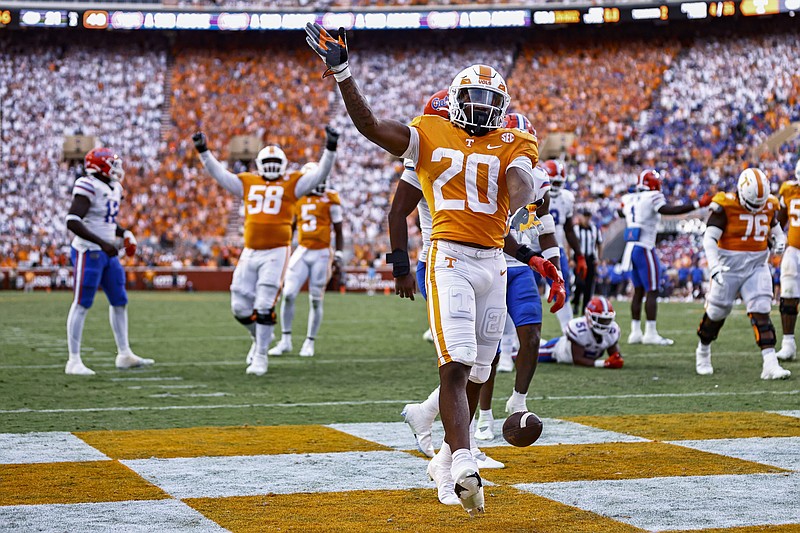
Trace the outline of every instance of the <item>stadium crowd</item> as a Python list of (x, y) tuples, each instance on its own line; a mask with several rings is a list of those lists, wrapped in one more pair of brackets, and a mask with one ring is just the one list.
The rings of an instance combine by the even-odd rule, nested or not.
[[(331, 185), (340, 192), (345, 210), (345, 235), (353, 264), (370, 264), (387, 249), (386, 210), (401, 164), (358, 135), (344, 112), (330, 80), (321, 81), (316, 60), (301, 43), (271, 45), (268, 69), (264, 63), (263, 48), (232, 39), (207, 45), (179, 41), (171, 47), (164, 42), (111, 39), (68, 42), (52, 34), (31, 34), (16, 39), (0, 38), (0, 77), (10, 81), (1, 86), (0, 164), (0, 266), (20, 263), (63, 264), (69, 240), (63, 220), (78, 167), (60, 161), (62, 135), (81, 132), (117, 149), (125, 159), (127, 203), (121, 223), (131, 226), (140, 239), (139, 265), (225, 265), (238, 255), (241, 200), (232, 198), (205, 175), (191, 147), (190, 133), (203, 128), (220, 160), (226, 161), (231, 136), (247, 134), (283, 146), (294, 168), (319, 157), (325, 121), (344, 131)], [(615, 220), (619, 198), (641, 166), (656, 166), (665, 176), (665, 192), (675, 201), (689, 200), (711, 188), (728, 189), (743, 166), (755, 161), (771, 175), (774, 187), (791, 173), (799, 146), (796, 141), (782, 145), (777, 153), (756, 153), (769, 134), (800, 118), (800, 58), (795, 51), (797, 31), (760, 36), (695, 38), (681, 43), (639, 38), (602, 42), (574, 41), (529, 43), (520, 47), (513, 39), (476, 40), (474, 35), (449, 35), (446, 49), (431, 35), (413, 44), (360, 39), (353, 48), (353, 69), (378, 114), (406, 121), (418, 114), (427, 96), (449, 84), (454, 73), (470, 63), (488, 63), (507, 73), (515, 109), (530, 116), (542, 139), (554, 131), (572, 131), (576, 138), (565, 154), (571, 187), (576, 193), (580, 207), (589, 206), (600, 226)], [(666, 266), (676, 272), (702, 263), (695, 240), (680, 237), (660, 250)]]

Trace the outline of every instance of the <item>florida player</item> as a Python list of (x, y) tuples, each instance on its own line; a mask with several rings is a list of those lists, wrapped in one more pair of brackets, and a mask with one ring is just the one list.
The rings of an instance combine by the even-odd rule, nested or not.
[(788, 378), (791, 373), (779, 365), (775, 350), (776, 334), (769, 315), (772, 298), (772, 281), (768, 261), (771, 250), (779, 255), (785, 249), (786, 238), (777, 220), (778, 200), (770, 194), (769, 181), (762, 171), (756, 168), (748, 168), (739, 175), (736, 193), (718, 193), (714, 196), (703, 240), (711, 281), (706, 303), (706, 310), (697, 331), (700, 339), (696, 351), (696, 372), (701, 375), (713, 374), (710, 345), (717, 337), (739, 293), (745, 305), (763, 358), (761, 378), (767, 380)]
[(317, 169), (307, 172), (286, 172), (288, 161), (283, 151), (276, 145), (264, 147), (256, 157), (257, 173), (245, 172), (236, 175), (226, 170), (209, 151), (205, 134), (199, 131), (191, 137), (207, 171), (221, 186), (233, 194), (242, 197), (245, 203), (244, 248), (234, 272), (231, 287), (231, 307), (235, 318), (248, 329), (254, 341), (247, 358), (248, 362), (246, 373), (260, 376), (266, 374), (268, 367), (267, 350), (272, 338), (276, 317), (275, 309), (291, 249), (293, 215), (298, 201), (326, 179), (333, 165), (339, 133), (326, 126), (326, 146)]
[[(315, 355), (315, 340), (323, 319), (323, 300), (325, 289), (331, 274), (331, 263), (335, 262), (341, 267), (344, 242), (342, 227), (343, 216), (341, 202), (337, 191), (327, 188), (327, 182), (323, 181), (297, 203), (295, 214), (296, 226), (298, 230), (298, 246), (289, 260), (288, 272), (284, 283), (281, 313), (282, 337), (278, 344), (267, 353), (271, 355), (279, 355), (292, 351), (291, 331), (295, 310), (295, 301), (303, 286), (308, 280), (309, 304), (309, 314), (306, 338), (299, 352), (299, 356), (310, 357)], [(307, 163), (300, 172), (307, 173), (317, 169), (317, 163)], [(331, 232), (335, 232), (335, 252), (331, 251)]]
[(74, 297), (67, 319), (68, 347), (69, 357), (65, 369), (67, 375), (95, 375), (94, 371), (85, 366), (81, 358), (81, 339), (86, 316), (93, 303), (97, 288), (101, 286), (109, 302), (109, 318), (118, 351), (115, 363), (117, 368), (122, 369), (152, 365), (155, 361), (134, 355), (129, 345), (128, 334), (127, 298), (124, 271), (118, 257), (119, 251), (114, 243), (118, 236), (124, 240), (125, 253), (129, 256), (134, 256), (137, 243), (132, 232), (117, 225), (116, 221), (123, 196), (123, 189), (120, 183), (124, 176), (121, 158), (110, 148), (94, 148), (85, 157), (84, 165), (86, 176), (78, 178), (74, 184), (72, 202), (66, 220), (68, 229), (75, 234), (71, 247), (71, 257), (75, 272)]
[[(618, 369), (623, 367), (624, 362), (619, 349), (620, 329), (615, 320), (615, 312), (611, 303), (604, 297), (598, 296), (592, 298), (586, 307), (584, 316), (576, 318), (570, 321), (564, 335), (550, 340), (540, 347), (538, 362), (553, 362), (598, 368)], [(601, 357), (608, 351), (608, 356), (604, 361)]]
[[(674, 341), (659, 335), (656, 325), (657, 305), (660, 271), (660, 263), (655, 251), (658, 226), (662, 215), (675, 215), (684, 214), (708, 205), (712, 198), (706, 193), (700, 200), (681, 205), (668, 205), (664, 196), (661, 192), (661, 176), (656, 170), (646, 169), (639, 174), (635, 186), (635, 191), (622, 196), (622, 212), (626, 221), (625, 238), (627, 242), (623, 262), (624, 268), (631, 269), (634, 292), (631, 304), (631, 332), (628, 338), (628, 344), (672, 345)], [(644, 336), (641, 330), (642, 299), (645, 299), (646, 326)]]
[(780, 310), (783, 334), (780, 349), (777, 354), (778, 360), (793, 360), (796, 356), (796, 343), (794, 334), (800, 300), (800, 160), (798, 160), (795, 170), (795, 179), (784, 182), (779, 191), (780, 208), (778, 218), (781, 226), (788, 226), (787, 247), (782, 257), (781, 264), (781, 279)]
[[(413, 120), (410, 126), (375, 116), (350, 73), (344, 29), (330, 33), (317, 24), (307, 24), (307, 42), (323, 59), (328, 68), (326, 75), (334, 75), (349, 115), (360, 133), (390, 153), (413, 162), (432, 215), (431, 249), (427, 259), (426, 277), (429, 318), (439, 359), (441, 417), (445, 428), (445, 442), (434, 460), (437, 471), (449, 470), (462, 506), (471, 514), (484, 512), (482, 479), (470, 450), (469, 425), (477, 403), (480, 386), (488, 377), (505, 319), (505, 262), (501, 252), (509, 209), (527, 214), (533, 197), (533, 168), (538, 160), (538, 146), (529, 134), (500, 128), (510, 100), (505, 81), (493, 68), (483, 65), (470, 66), (458, 74), (449, 88), (449, 121), (437, 116), (423, 115)], [(395, 276), (411, 274), (407, 250), (396, 249), (391, 256)], [(554, 264), (544, 261), (537, 265), (550, 277), (561, 279)], [(542, 255), (559, 259), (554, 237), (552, 249), (546, 249)], [(563, 290), (555, 296), (563, 300)]]

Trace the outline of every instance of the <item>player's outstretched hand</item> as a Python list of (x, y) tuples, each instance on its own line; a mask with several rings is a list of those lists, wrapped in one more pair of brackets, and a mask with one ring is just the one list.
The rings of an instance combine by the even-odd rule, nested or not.
[(117, 247), (112, 244), (105, 241), (100, 244), (102, 251), (108, 255), (109, 257), (113, 257), (118, 256), (119, 253)]
[(698, 205), (702, 208), (707, 207), (711, 204), (713, 196), (710, 192), (705, 192), (698, 201)]
[(609, 356), (604, 362), (604, 368), (618, 369), (623, 367), (624, 361), (622, 357), (618, 352)]
[(341, 133), (329, 125), (326, 125), (325, 132), (326, 130), (326, 149), (332, 151), (336, 151), (339, 137)]
[(344, 29), (340, 27), (339, 30), (327, 30), (316, 23), (307, 23), (305, 30), (307, 35), (306, 41), (313, 50), (322, 58), (328, 68), (322, 76), (325, 77), (343, 72), (348, 66), (348, 49), (346, 39), (346, 33)]
[(581, 279), (585, 279), (588, 272), (588, 267), (584, 256), (579, 254), (576, 258), (576, 263), (575, 272)]
[(711, 268), (709, 272), (711, 279), (720, 285), (725, 285), (723, 274), (731, 269), (729, 266), (723, 266), (718, 264)]
[(202, 131), (198, 131), (192, 136), (192, 140), (196, 149), (198, 153), (203, 153), (208, 151), (207, 143), (207, 139), (205, 135)]
[(403, 298), (408, 298), (413, 301), (414, 299), (414, 294), (416, 290), (416, 282), (415, 275), (411, 274), (408, 274), (395, 278), (395, 294)]
[(126, 230), (123, 235), (123, 239), (126, 256), (130, 257), (134, 257), (137, 247), (137, 241), (134, 235), (130, 230)]

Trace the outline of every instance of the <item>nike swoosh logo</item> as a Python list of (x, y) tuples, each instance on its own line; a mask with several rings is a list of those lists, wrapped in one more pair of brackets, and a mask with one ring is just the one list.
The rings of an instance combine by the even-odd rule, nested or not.
[(505, 275), (506, 271), (507, 270), (502, 270), (500, 274), (501, 276)]
[(501, 145), (494, 146), (492, 145), (487, 145), (487, 149), (491, 150), (492, 149), (500, 148), (503, 146)]

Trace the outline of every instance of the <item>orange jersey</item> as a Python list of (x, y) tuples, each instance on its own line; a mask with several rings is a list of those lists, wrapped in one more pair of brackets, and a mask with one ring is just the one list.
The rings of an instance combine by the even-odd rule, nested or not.
[(331, 243), (331, 232), (334, 224), (342, 221), (340, 197), (337, 192), (328, 189), (324, 195), (309, 195), (302, 197), (296, 205), (295, 215), (297, 220), (298, 234), (298, 244), (309, 249), (320, 249), (329, 248)]
[(753, 213), (743, 207), (740, 202), (736, 193), (724, 193), (720, 192), (713, 197), (712, 202), (724, 210), (726, 217), (726, 226), (718, 244), (721, 249), (732, 251), (762, 252), (768, 249), (768, 238), (772, 221), (779, 208), (778, 199), (771, 195), (766, 204), (759, 212)]
[(245, 221), (244, 226), (244, 239), (245, 247), (259, 250), (291, 245), (292, 235), (292, 223), (296, 201), (295, 190), (298, 179), (303, 175), (298, 172), (294, 172), (278, 180), (268, 181), (256, 174), (245, 172), (238, 175), (243, 184)]
[(410, 125), (418, 131), (419, 149), (416, 168), (424, 196), (432, 214), (432, 240), (442, 239), (502, 249), (509, 209), (509, 196), (506, 181), (506, 171), (511, 166), (521, 165), (532, 170), (538, 162), (538, 144), (535, 136), (519, 130), (499, 129), (479, 137), (473, 136), (440, 116), (424, 115), (414, 119)]
[(780, 206), (786, 208), (788, 217), (788, 226), (787, 245), (800, 249), (800, 182), (793, 180), (783, 182), (779, 190)]

